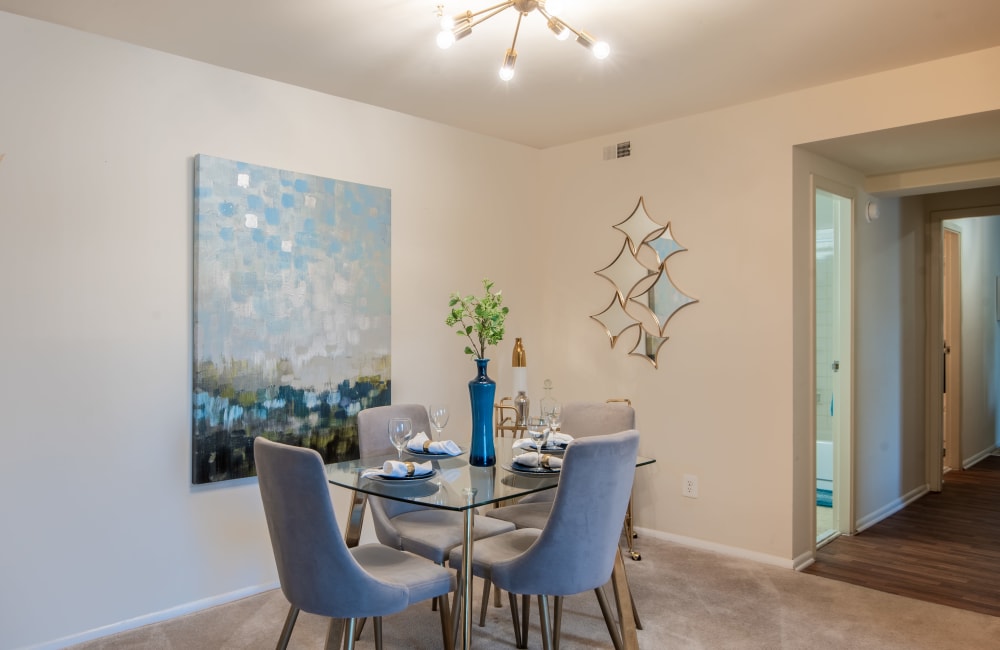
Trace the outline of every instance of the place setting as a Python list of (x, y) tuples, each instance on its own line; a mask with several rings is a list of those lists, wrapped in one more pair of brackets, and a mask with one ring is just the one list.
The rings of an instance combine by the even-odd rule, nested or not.
[(562, 463), (562, 454), (569, 443), (573, 440), (572, 436), (557, 431), (560, 421), (561, 409), (554, 409), (541, 418), (529, 418), (527, 424), (528, 438), (516, 439), (511, 447), (522, 452), (513, 457), (511, 463), (502, 465), (504, 469), (516, 474), (532, 476), (548, 476), (559, 473)]
[(365, 469), (361, 472), (361, 478), (388, 483), (417, 483), (426, 481), (436, 475), (437, 471), (430, 461), (420, 462), (404, 461), (402, 455), (408, 444), (413, 437), (411, 420), (407, 418), (390, 418), (388, 425), (388, 434), (390, 442), (397, 451), (398, 456), (397, 460), (386, 460), (381, 467), (377, 467)]
[(466, 453), (467, 450), (452, 440), (442, 440), (441, 436), (448, 421), (449, 415), (447, 407), (443, 405), (431, 405), (428, 409), (429, 419), (435, 431), (435, 437), (432, 438), (422, 431), (410, 436), (403, 450), (410, 455), (436, 458), (453, 457)]

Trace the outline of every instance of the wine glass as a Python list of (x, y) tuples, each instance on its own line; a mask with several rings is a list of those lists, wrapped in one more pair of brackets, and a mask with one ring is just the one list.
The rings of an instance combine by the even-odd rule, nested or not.
[(530, 437), (535, 444), (538, 455), (539, 462), (538, 466), (540, 467), (541, 453), (549, 433), (549, 428), (546, 418), (532, 417), (528, 419), (527, 430)]
[(449, 411), (447, 406), (442, 404), (432, 404), (429, 408), (429, 419), (435, 431), (435, 439), (440, 440), (443, 430), (447, 424), (449, 417)]
[(546, 408), (543, 415), (548, 425), (550, 434), (554, 433), (559, 430), (562, 419), (562, 408), (560, 403), (552, 401)]
[(399, 460), (402, 461), (402, 452), (406, 445), (412, 434), (412, 424), (410, 418), (391, 418), (388, 425), (388, 430), (390, 442), (397, 449)]

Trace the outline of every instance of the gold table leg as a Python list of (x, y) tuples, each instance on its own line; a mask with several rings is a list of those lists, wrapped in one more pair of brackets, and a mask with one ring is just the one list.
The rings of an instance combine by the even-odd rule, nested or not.
[(631, 595), (620, 548), (615, 555), (615, 561), (612, 576), (612, 583), (617, 602), (618, 616), (621, 632), (622, 645), (624, 650), (638, 650), (638, 641), (636, 623)]
[(367, 501), (367, 494), (353, 490), (351, 497), (351, 503), (345, 535), (345, 539), (346, 545), (350, 548), (358, 546), (363, 524)]
[[(472, 564), (473, 542), (474, 508), (469, 507), (464, 512), (464, 526), (462, 566), (461, 570), (462, 580), (460, 587), (462, 591), (462, 640), (460, 646), (461, 650), (468, 650), (471, 646), (472, 616)], [(470, 505), (474, 500), (476, 488), (466, 488), (464, 492)]]

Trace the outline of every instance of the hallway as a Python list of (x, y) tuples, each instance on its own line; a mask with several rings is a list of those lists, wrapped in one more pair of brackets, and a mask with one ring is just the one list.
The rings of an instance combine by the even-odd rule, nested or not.
[(802, 572), (926, 601), (1000, 617), (1000, 496), (1000, 455), (993, 454), (967, 470), (950, 472), (944, 476), (944, 490), (940, 493), (929, 493), (903, 510), (852, 537), (842, 536), (819, 550), (815, 563)]

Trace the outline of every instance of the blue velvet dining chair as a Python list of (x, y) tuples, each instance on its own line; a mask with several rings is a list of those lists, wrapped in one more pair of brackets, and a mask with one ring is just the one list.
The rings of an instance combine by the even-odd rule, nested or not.
[[(609, 581), (618, 552), (618, 542), (633, 483), (640, 433), (633, 429), (616, 433), (576, 439), (568, 446), (563, 460), (560, 479), (543, 529), (523, 528), (486, 539), (473, 545), (472, 569), (474, 575), (488, 580), (508, 593), (517, 647), (527, 647), (527, 598), (524, 603), (523, 626), (519, 621), (515, 595), (538, 596), (544, 648), (557, 648), (563, 597), (591, 590), (595, 591), (614, 645), (620, 648), (621, 642), (601, 587)], [(451, 550), (449, 561), (452, 567), (462, 567), (462, 547)], [(549, 596), (556, 597), (554, 626), (549, 617)], [(456, 610), (462, 605), (456, 595)]]
[(314, 450), (281, 444), (259, 437), (253, 442), (260, 492), (281, 588), (291, 606), (276, 648), (286, 648), (299, 610), (331, 618), (326, 648), (337, 648), (344, 635), (344, 620), (348, 621), (345, 648), (353, 649), (358, 619), (374, 618), (376, 648), (382, 648), (381, 617), (402, 611), (414, 603), (433, 598), (442, 598), (440, 613), (444, 649), (451, 650), (453, 641), (447, 595), (457, 588), (455, 572), (416, 555), (378, 544), (369, 544), (348, 548), (336, 520), (322, 457)]

